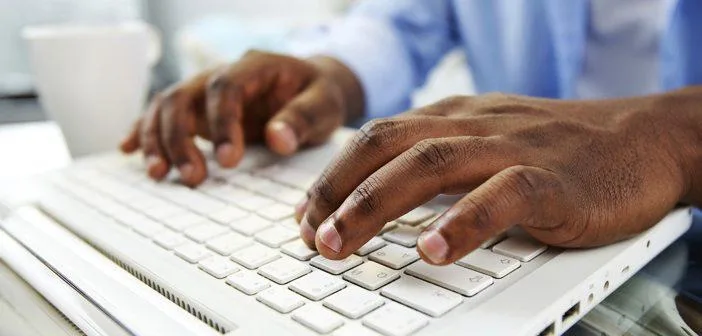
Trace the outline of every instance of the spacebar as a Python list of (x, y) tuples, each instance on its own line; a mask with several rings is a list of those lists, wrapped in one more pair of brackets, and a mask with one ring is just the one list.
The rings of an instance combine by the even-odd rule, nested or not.
[(64, 195), (42, 198), (39, 203), (41, 208), (59, 220), (63, 225), (100, 250), (104, 254), (117, 259), (149, 278), (152, 282), (174, 295), (193, 310), (223, 327), (228, 332), (238, 328), (237, 333), (252, 329), (259, 330), (264, 329), (273, 334), (287, 334), (282, 326), (275, 323), (269, 323), (263, 326), (251, 320), (251, 315), (264, 317), (270, 314), (261, 307), (235, 304), (248, 298), (219, 281), (195, 269), (185, 267), (182, 261), (168, 252), (161, 249), (136, 233), (128, 230), (79, 202)]

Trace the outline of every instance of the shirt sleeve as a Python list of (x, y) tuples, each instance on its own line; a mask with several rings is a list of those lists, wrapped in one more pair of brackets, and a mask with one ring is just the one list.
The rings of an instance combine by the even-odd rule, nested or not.
[(299, 56), (324, 55), (336, 58), (350, 68), (357, 76), (363, 88), (366, 102), (365, 115), (370, 118), (387, 116), (401, 112), (410, 107), (412, 91), (424, 83), (430, 71), (450, 49), (458, 43), (452, 6), (448, 0), (367, 0), (360, 2), (352, 8), (346, 17), (323, 27), (318, 27), (291, 44), (292, 54)]

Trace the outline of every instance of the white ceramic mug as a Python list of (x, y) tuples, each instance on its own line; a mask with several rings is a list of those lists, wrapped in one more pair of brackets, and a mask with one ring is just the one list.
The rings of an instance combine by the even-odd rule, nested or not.
[(143, 22), (130, 22), (112, 25), (51, 25), (26, 27), (22, 33), (29, 50), (30, 63), (41, 103), (49, 116), (59, 124), (72, 157), (77, 157), (92, 153), (115, 149), (142, 110), (149, 86), (151, 69), (161, 56), (160, 37), (152, 27)]

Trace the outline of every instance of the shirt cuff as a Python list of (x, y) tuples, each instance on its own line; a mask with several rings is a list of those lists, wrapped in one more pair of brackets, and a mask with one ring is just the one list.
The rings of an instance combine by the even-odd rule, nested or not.
[(399, 113), (409, 108), (412, 89), (412, 67), (400, 40), (389, 26), (380, 21), (367, 18), (347, 17), (331, 24), (306, 31), (293, 38), (289, 45), (289, 51), (292, 55), (300, 57), (308, 57), (318, 55), (333, 57), (348, 67), (357, 77), (363, 89), (365, 97), (365, 116), (369, 118), (383, 117)]

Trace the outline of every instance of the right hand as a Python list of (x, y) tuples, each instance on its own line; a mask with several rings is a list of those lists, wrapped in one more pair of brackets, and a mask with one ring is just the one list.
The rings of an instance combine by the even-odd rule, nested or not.
[(206, 178), (207, 172), (204, 156), (194, 144), (194, 135), (213, 141), (218, 163), (224, 167), (233, 167), (241, 160), (247, 143), (264, 141), (273, 152), (288, 156), (303, 146), (323, 143), (345, 119), (360, 115), (363, 98), (360, 86), (351, 71), (334, 59), (321, 57), (304, 60), (276, 54), (250, 51), (240, 60), (230, 65), (202, 73), (189, 80), (175, 85), (164, 92), (157, 94), (151, 102), (146, 113), (136, 123), (134, 128), (121, 144), (121, 150), (127, 154), (142, 149), (147, 165), (148, 175), (155, 180), (163, 179), (172, 166), (179, 170), (182, 182), (189, 186), (196, 186)]

